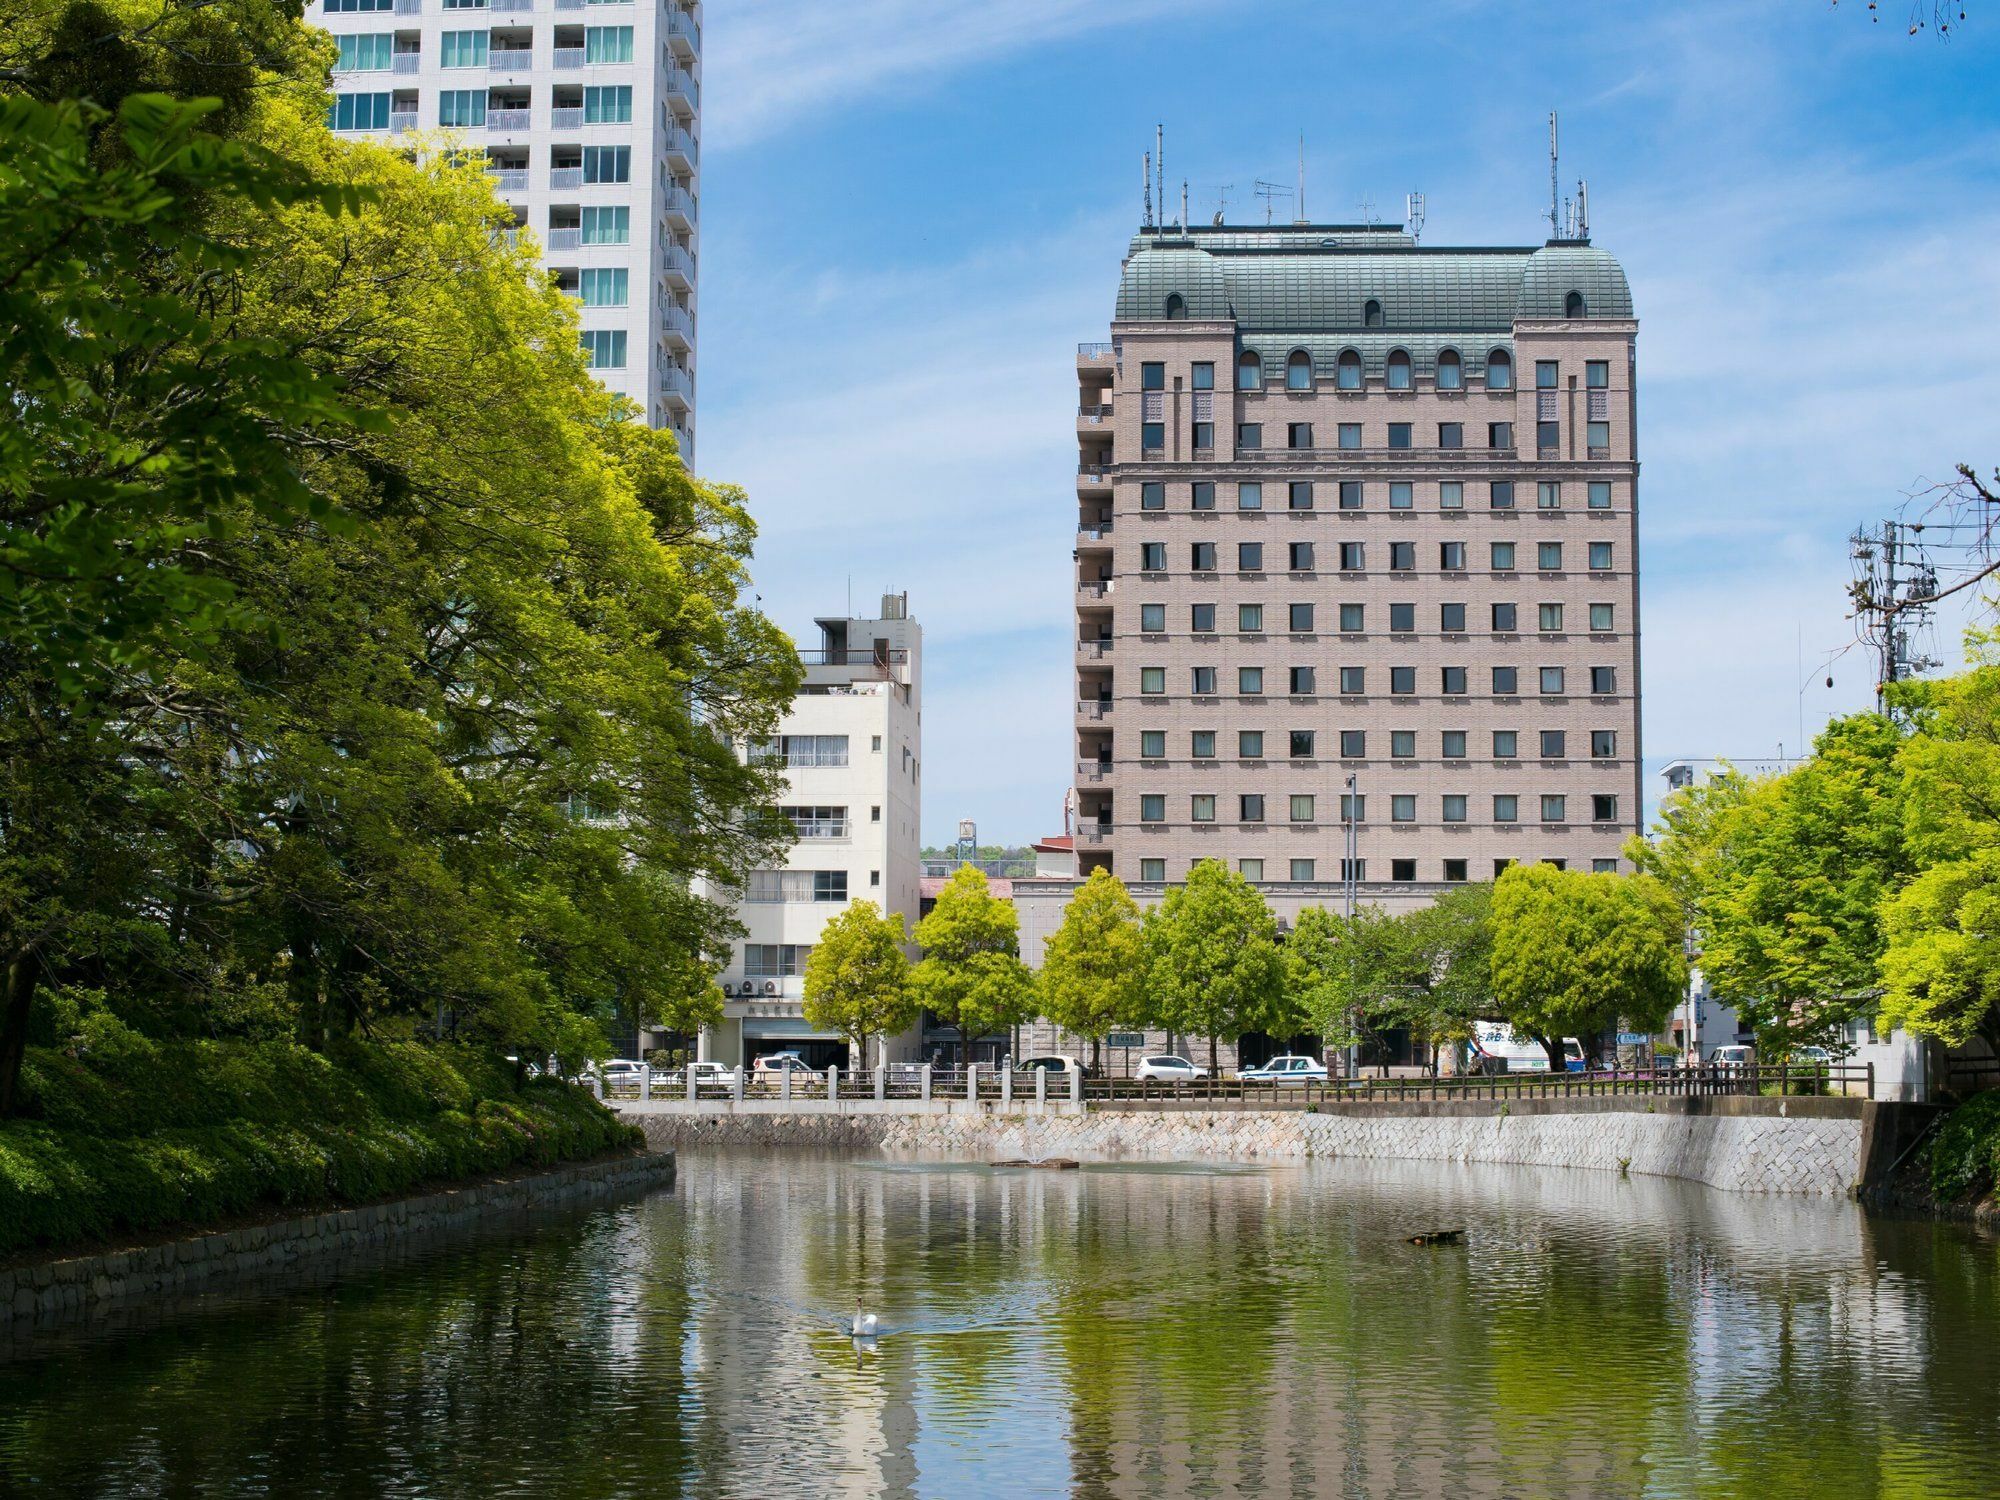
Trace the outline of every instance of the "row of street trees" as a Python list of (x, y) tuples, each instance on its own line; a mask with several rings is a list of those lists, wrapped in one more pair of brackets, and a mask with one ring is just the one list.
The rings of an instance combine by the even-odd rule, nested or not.
[(1286, 935), (1258, 888), (1220, 862), (1207, 861), (1144, 914), (1116, 876), (1100, 868), (1078, 887), (1036, 973), (1021, 964), (1013, 908), (990, 894), (979, 871), (962, 867), (913, 934), (925, 957), (912, 967), (902, 953), (902, 923), (859, 901), (828, 927), (806, 965), (805, 1012), (809, 1022), (846, 1035), (861, 1056), (868, 1038), (900, 1033), (926, 1008), (969, 1038), (993, 1034), (1038, 1016), (1092, 1043), (1094, 1057), (1112, 1030), (1147, 1027), (1203, 1041), (1213, 1069), (1221, 1041), (1254, 1031), (1280, 1036), (1313, 1033), (1334, 1048), (1396, 1026), (1438, 1049), (1468, 1040), (1477, 1019), (1505, 1020), (1540, 1042), (1559, 1071), (1563, 1036), (1594, 1034), (1622, 1021), (1651, 1030), (1664, 1022), (1686, 983), (1681, 916), (1668, 890), (1651, 878), (1565, 871), (1542, 865), (1510, 869), (1493, 885), (1466, 885), (1424, 908), (1393, 917), (1372, 906), (1345, 915), (1309, 908)]
[(325, 126), (334, 43), (283, 0), (64, 0), (9, 9), (0, 51), (0, 520), (0, 1110), (11, 1109), (23, 1047), (102, 1013), (160, 1032), (301, 1038), (395, 1034), (434, 1022), (526, 1052), (588, 1052), (612, 1017), (689, 1023), (715, 1011), (713, 978), (696, 955), (725, 950), (733, 928), (726, 897), (781, 844), (772, 769), (740, 762), (732, 743), (770, 733), (797, 684), (796, 653), (768, 620), (740, 603), (754, 529), (740, 492), (690, 477), (671, 440), (590, 377), (573, 308), (536, 264), (480, 168), (435, 141), (409, 153), (337, 140)]

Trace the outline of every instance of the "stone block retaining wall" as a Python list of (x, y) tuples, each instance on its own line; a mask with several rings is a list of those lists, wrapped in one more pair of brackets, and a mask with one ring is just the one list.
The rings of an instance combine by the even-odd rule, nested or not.
[(0, 1270), (0, 1327), (10, 1319), (43, 1319), (102, 1309), (126, 1301), (193, 1293), (250, 1278), (301, 1269), (312, 1262), (420, 1238), (462, 1231), (485, 1219), (535, 1209), (567, 1206), (673, 1183), (676, 1167), (672, 1153), (648, 1153), (569, 1164), (524, 1176), (474, 1184), (377, 1204), (279, 1220), (129, 1250), (70, 1258)]

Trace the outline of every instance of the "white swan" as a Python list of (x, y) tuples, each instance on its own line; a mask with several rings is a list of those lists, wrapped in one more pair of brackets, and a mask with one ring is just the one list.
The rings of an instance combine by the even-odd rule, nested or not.
[(855, 1338), (873, 1338), (877, 1336), (879, 1326), (877, 1316), (872, 1313), (863, 1313), (858, 1305), (850, 1327), (850, 1335)]

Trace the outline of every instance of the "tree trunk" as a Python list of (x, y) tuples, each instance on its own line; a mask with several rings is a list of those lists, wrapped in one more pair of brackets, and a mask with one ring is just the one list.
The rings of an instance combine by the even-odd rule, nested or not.
[(1209, 1049), (1209, 1075), (1211, 1079), (1219, 1077), (1217, 1035), (1211, 1032), (1208, 1037)]
[(16, 1111), (19, 1074), (24, 1056), (32, 1005), (40, 975), (41, 962), (38, 952), (31, 949), (16, 953), (6, 970), (4, 1008), (0, 1010), (0, 1119), (11, 1117)]
[(314, 946), (302, 923), (295, 923), (288, 937), (290, 961), (287, 979), (288, 996), (298, 1019), (301, 1041), (310, 1050), (323, 1052), (325, 1040), (325, 1020)]
[(1092, 1048), (1092, 1056), (1091, 1065), (1093, 1069), (1101, 1072), (1102, 1066), (1101, 1056), (1103, 1043), (1103, 1038), (1094, 1036), (1091, 1038)]
[(1550, 1072), (1556, 1074), (1567, 1072), (1567, 1060), (1561, 1039), (1538, 1035), (1534, 1038), (1543, 1046), (1548, 1061)]

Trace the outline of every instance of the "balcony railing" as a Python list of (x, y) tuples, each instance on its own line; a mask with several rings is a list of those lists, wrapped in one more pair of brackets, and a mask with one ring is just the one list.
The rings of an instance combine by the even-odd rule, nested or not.
[(662, 326), (664, 332), (678, 335), (691, 344), (694, 336), (694, 318), (689, 310), (676, 304), (667, 303), (662, 306)]
[(1100, 425), (1111, 420), (1114, 408), (1106, 403), (1099, 405), (1080, 405), (1078, 411), (1079, 420), (1090, 425)]
[(499, 72), (532, 69), (533, 48), (522, 48), (496, 49), (489, 51), (489, 71)]
[(1099, 720), (1110, 716), (1113, 708), (1113, 703), (1108, 700), (1080, 700), (1078, 707), (1078, 717), (1090, 720)]
[(1079, 780), (1095, 782), (1102, 781), (1110, 775), (1112, 768), (1112, 762), (1092, 759), (1077, 761), (1076, 773)]
[(699, 145), (691, 132), (678, 125), (669, 125), (665, 132), (664, 150), (669, 157), (679, 156), (691, 166), (698, 166), (699, 156)]
[(487, 109), (486, 128), (490, 131), (517, 131), (531, 128), (531, 108)]
[(1104, 460), (1081, 460), (1078, 466), (1078, 475), (1095, 479), (1106, 479), (1109, 475), (1110, 463)]
[(416, 110), (391, 112), (389, 128), (392, 134), (400, 134), (418, 129), (418, 114)]
[(580, 11), (585, 8), (586, 0), (555, 0), (554, 8), (559, 11)]
[(663, 190), (661, 204), (662, 212), (670, 216), (677, 216), (689, 221), (696, 217), (696, 199), (685, 189), (675, 184)]
[(1077, 655), (1086, 660), (1100, 660), (1112, 654), (1115, 641), (1103, 639), (1078, 640)]
[(497, 13), (519, 13), (532, 12), (535, 0), (488, 0), (488, 10)]
[(669, 39), (679, 38), (688, 42), (698, 51), (700, 43), (700, 30), (692, 15), (685, 11), (675, 8), (669, 10), (664, 32)]
[(585, 49), (581, 47), (559, 47), (553, 49), (553, 66), (558, 69), (580, 68), (585, 64)]
[(402, 75), (413, 75), (419, 72), (421, 64), (421, 52), (398, 52), (392, 55), (392, 73)]
[(796, 837), (802, 840), (847, 840), (851, 835), (851, 821), (847, 819), (820, 819), (805, 818), (790, 820)]
[(809, 666), (827, 666), (856, 668), (907, 664), (910, 655), (905, 648), (885, 648), (879, 653), (869, 646), (843, 648), (813, 648), (797, 651), (801, 664)]
[(1099, 361), (1117, 358), (1117, 347), (1116, 342), (1080, 342), (1077, 347), (1078, 358), (1082, 360)]
[(665, 394), (679, 397), (691, 405), (693, 400), (693, 378), (686, 369), (663, 360), (659, 364), (658, 374), (660, 387)]
[(578, 190), (583, 186), (583, 171), (580, 167), (551, 168), (549, 175), (549, 186), (551, 190), (558, 191)]
[(393, 13), (397, 15), (416, 15), (421, 13), (422, 7), (422, 0), (394, 0)]
[(663, 248), (661, 262), (663, 269), (669, 273), (677, 273), (690, 283), (695, 280), (696, 269), (693, 257), (684, 247), (677, 245), (668, 245)]
[(1100, 522), (1080, 524), (1078, 530), (1079, 538), (1086, 541), (1101, 541), (1106, 539), (1113, 533), (1114, 523), (1108, 519)]
[(530, 184), (530, 173), (528, 169), (507, 169), (495, 168), (488, 170), (486, 174), (497, 192), (502, 193), (528, 191)]
[(551, 128), (558, 131), (572, 130), (582, 128), (584, 121), (584, 110), (580, 107), (554, 107), (551, 112)]
[(686, 70), (676, 67), (667, 69), (664, 81), (664, 91), (670, 97), (678, 95), (685, 99), (691, 109), (699, 109), (699, 86)]
[(581, 229), (576, 227), (552, 228), (546, 234), (546, 248), (551, 251), (579, 249), (581, 242)]
[(1112, 592), (1113, 582), (1109, 580), (1080, 580), (1077, 589), (1079, 595), (1087, 599), (1096, 598), (1104, 598)]

